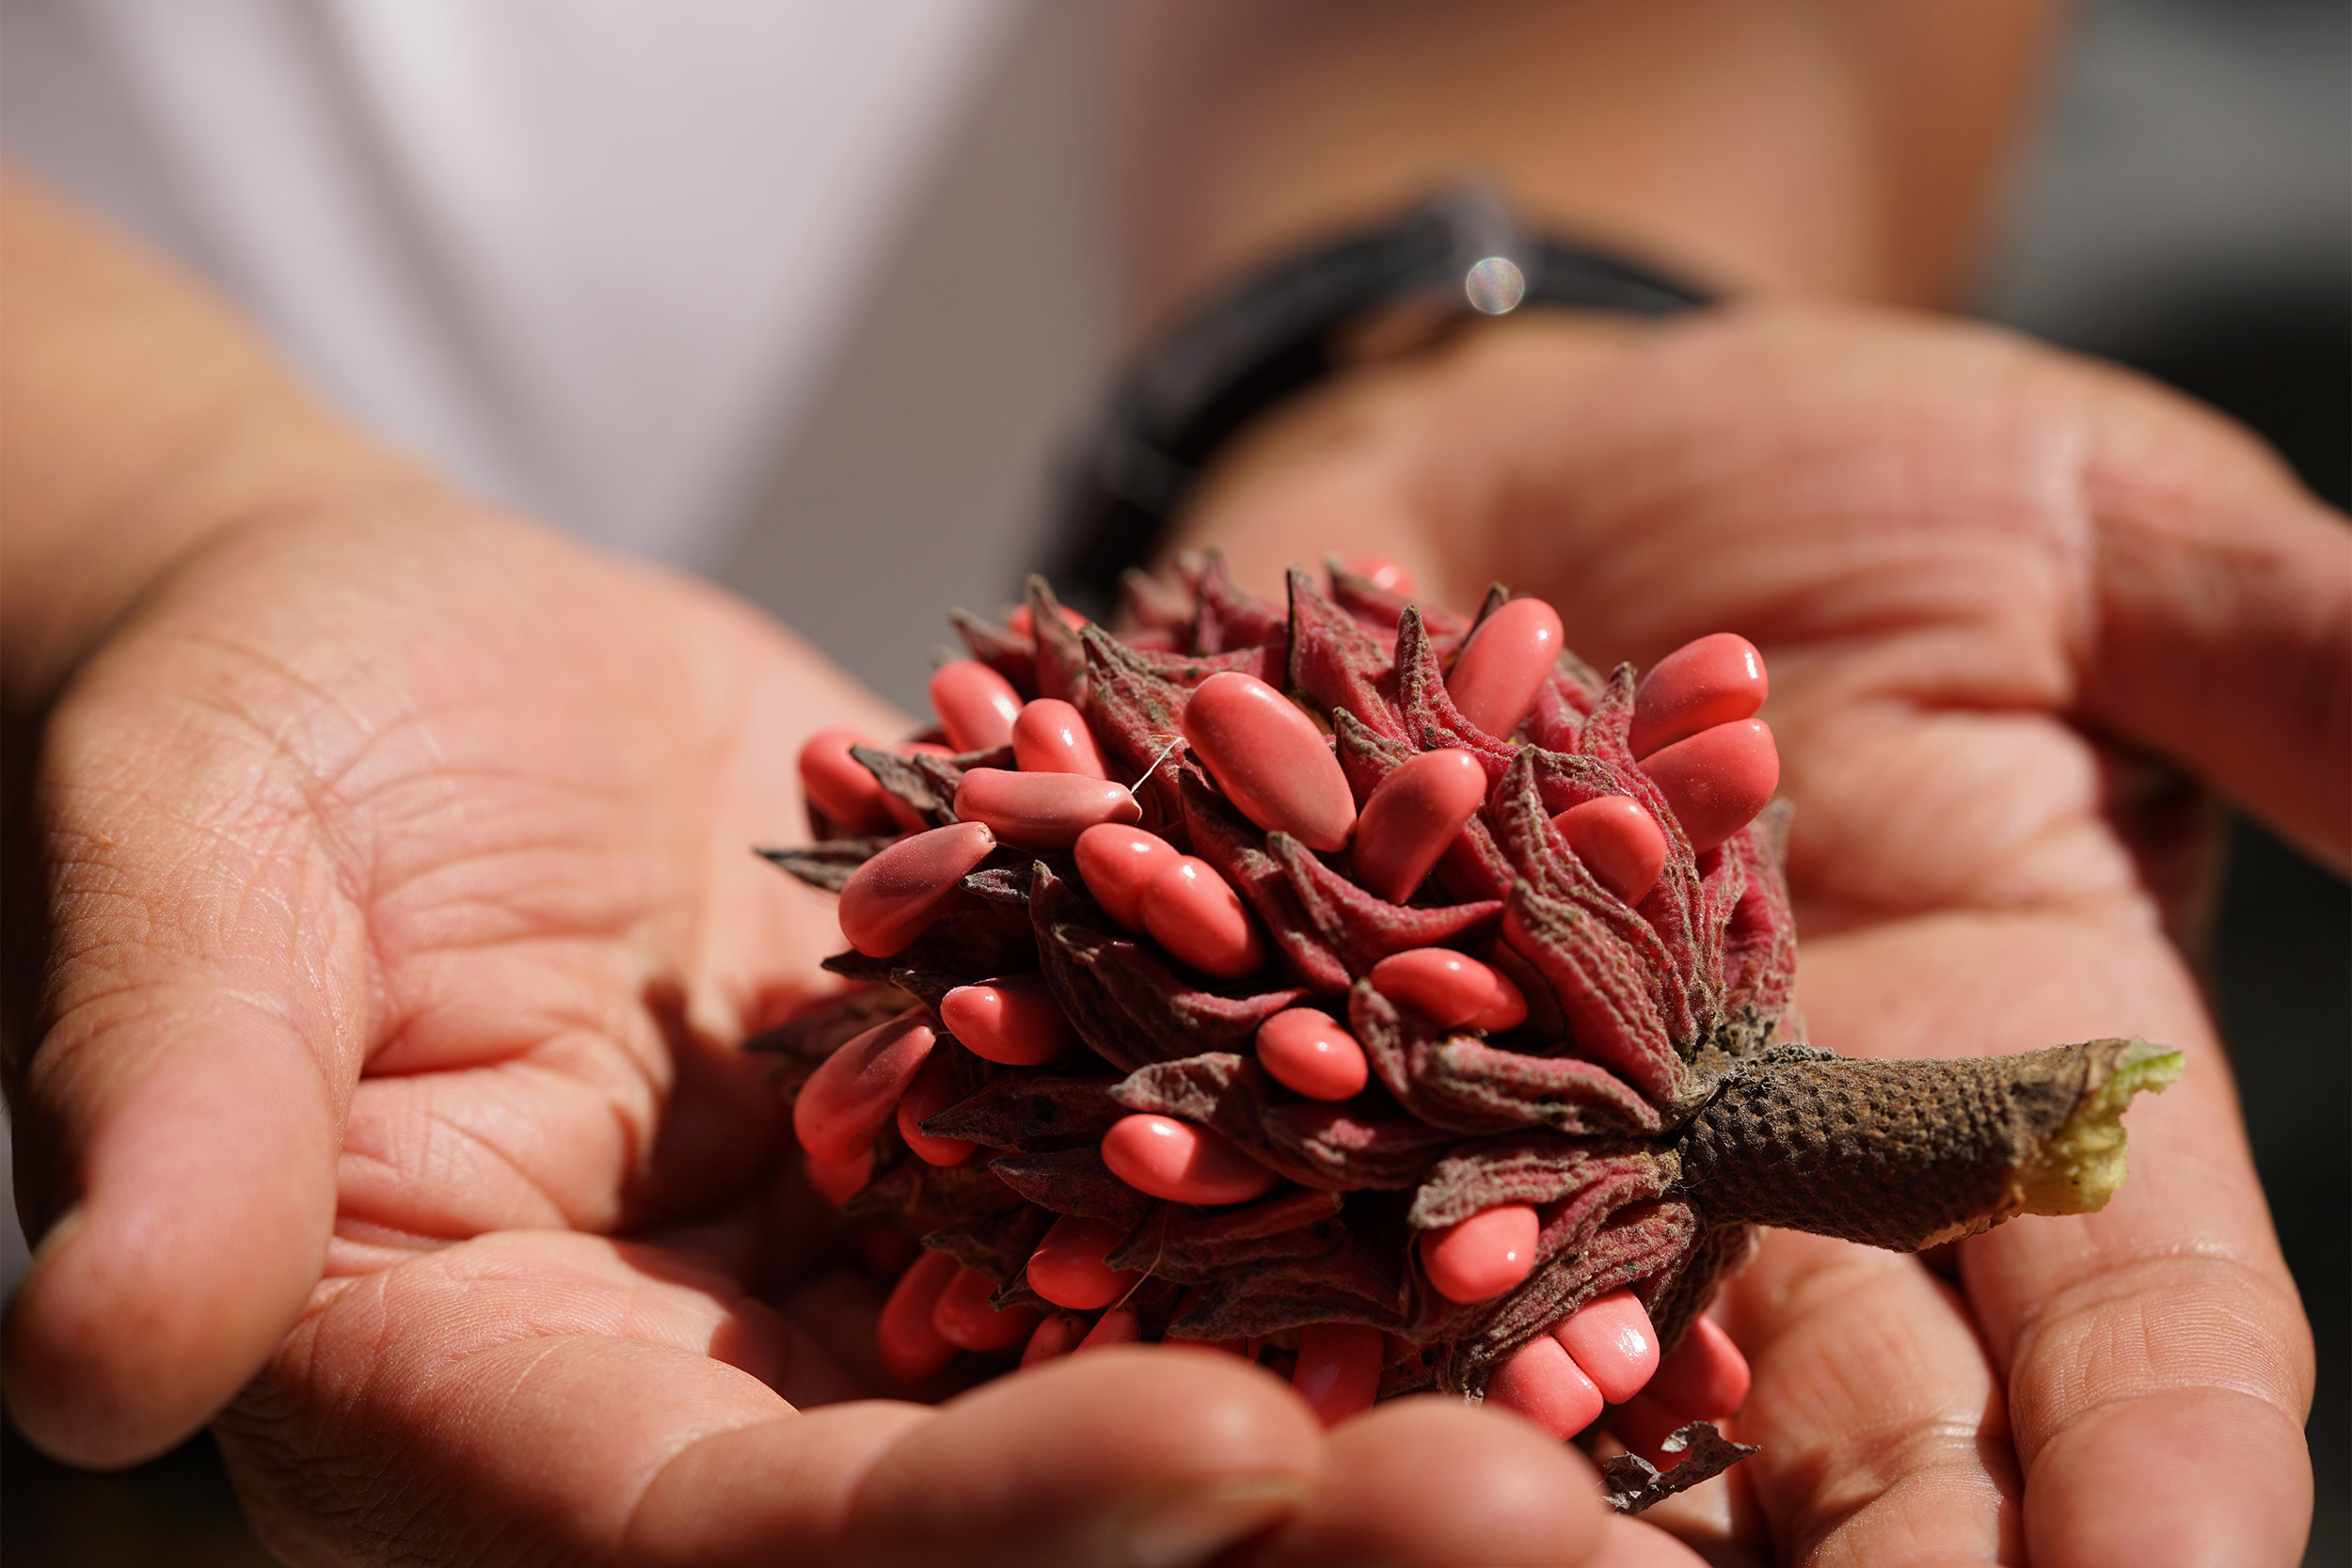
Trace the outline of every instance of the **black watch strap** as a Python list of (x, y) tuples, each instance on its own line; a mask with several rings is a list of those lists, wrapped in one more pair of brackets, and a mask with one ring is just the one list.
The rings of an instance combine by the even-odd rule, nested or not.
[(1587, 246), (1520, 231), (1490, 192), (1471, 188), (1448, 192), (1381, 227), (1341, 235), (1262, 271), (1186, 321), (1144, 356), (1115, 388), (1094, 428), (1073, 454), (1060, 500), (1055, 577), (1083, 607), (1100, 610), (1109, 603), (1122, 571), (1148, 560), (1214, 452), (1259, 414), (1347, 364), (1351, 339), (1368, 320), (1388, 312), (1419, 312), (1434, 325), (1536, 306), (1657, 316), (1708, 304), (1703, 292), (1645, 266)]

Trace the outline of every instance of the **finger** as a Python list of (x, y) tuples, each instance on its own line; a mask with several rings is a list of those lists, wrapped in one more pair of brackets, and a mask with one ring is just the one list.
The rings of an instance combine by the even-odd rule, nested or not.
[(794, 1417), (772, 1386), (790, 1378), (794, 1338), (771, 1310), (739, 1295), (718, 1270), (654, 1249), (554, 1231), (492, 1235), (434, 1252), (361, 1278), (321, 1287), (322, 1299), (215, 1426), (242, 1498), (266, 1544), (293, 1561), (475, 1560), (489, 1543), (489, 1560), (609, 1560), (628, 1530), (637, 1500), (667, 1462), (712, 1433)]
[(20, 1204), (39, 1251), (6, 1323), (5, 1381), (9, 1410), (34, 1443), (75, 1463), (116, 1465), (159, 1452), (186, 1435), (251, 1375), (300, 1310), (318, 1272), (333, 1213), (336, 1134), (360, 1054), (366, 992), (364, 942), (339, 878), (308, 829), (301, 784), (273, 741), (238, 718), (241, 671), (211, 668), (210, 702), (163, 704), (120, 693), (113, 666), (99, 664), (53, 726), (45, 759), (54, 930), (46, 1032), (15, 1104)]
[(218, 1425), (226, 1454), (266, 1542), (295, 1560), (517, 1561), (840, 1562), (1197, 1560), (1286, 1517), (1322, 1472), (1322, 1437), (1308, 1411), (1280, 1383), (1236, 1361), (1154, 1352), (1107, 1353), (991, 1385), (939, 1410), (870, 1401), (797, 1414), (773, 1392), (799, 1351), (798, 1338), (716, 1272), (646, 1249), (554, 1232), (485, 1237), (337, 1286)]
[(1724, 1294), (1724, 1316), (1752, 1356), (1755, 1379), (1739, 1428), (1761, 1448), (1741, 1465), (1784, 1560), (1824, 1564), (1895, 1565), (2020, 1560), (2022, 1483), (2010, 1444), (2001, 1384), (1955, 1292), (1911, 1258), (1812, 1237), (1777, 1233)]
[(2104, 386), (2086, 464), (2088, 500), (2098, 525), (2094, 617), (2085, 703), (2092, 715), (2127, 736), (2183, 761), (2284, 833), (2342, 869), (2352, 856), (2352, 528), (2301, 487), (2272, 452), (2205, 410), (2141, 385)]
[[(1325, 1481), (1288, 1524), (1242, 1561), (1255, 1568), (1311, 1563), (1586, 1564), (1599, 1549), (1610, 1519), (1597, 1474), (1581, 1455), (1524, 1420), (1435, 1397), (1389, 1402), (1336, 1429), (1329, 1436)], [(1637, 1554), (1623, 1559), (1629, 1565), (1651, 1560)]]
[(2160, 1096), (2140, 1096), (2124, 1119), (2130, 1141), (2128, 1180), (2098, 1214), (2019, 1220), (1960, 1245), (1965, 1292), (2007, 1386), (2013, 1434), (2026, 1483), (2026, 1552), (2036, 1562), (2292, 1562), (2310, 1514), (2310, 1466), (2300, 1430), (2312, 1382), (2311, 1334), (2278, 1250), (2237, 1117), (2226, 1063), (2180, 958), (2141, 923), (1952, 915), (1898, 923), (1812, 942), (1800, 995), (1820, 1043), (1851, 1053), (1934, 1055), (2133, 1032), (2183, 1048), (2187, 1059), (2181, 1080)]

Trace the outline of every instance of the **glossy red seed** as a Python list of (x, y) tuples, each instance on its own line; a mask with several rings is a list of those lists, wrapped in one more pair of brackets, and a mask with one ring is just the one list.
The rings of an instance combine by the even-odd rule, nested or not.
[(1050, 1227), (1027, 1261), (1026, 1275), (1030, 1287), (1046, 1301), (1068, 1309), (1089, 1310), (1106, 1307), (1124, 1297), (1141, 1276), (1136, 1272), (1115, 1270), (1103, 1261), (1105, 1255), (1127, 1238), (1127, 1227), (1083, 1216), (1064, 1215)]
[(1019, 1363), (1024, 1368), (1072, 1354), (1085, 1338), (1090, 1326), (1086, 1319), (1057, 1312), (1044, 1318), (1032, 1333)]
[(1618, 1288), (1595, 1298), (1576, 1313), (1555, 1324), (1550, 1331), (1610, 1403), (1623, 1403), (1647, 1384), (1659, 1367), (1659, 1341), (1648, 1312), (1629, 1289)]
[(1418, 1243), (1423, 1267), (1433, 1288), (1447, 1299), (1463, 1305), (1486, 1300), (1521, 1283), (1534, 1265), (1540, 1225), (1535, 1208), (1522, 1203), (1493, 1206), (1456, 1224), (1424, 1233)]
[(1504, 1359), (1492, 1375), (1486, 1395), (1486, 1402), (1523, 1417), (1555, 1438), (1565, 1440), (1581, 1431), (1600, 1416), (1604, 1402), (1599, 1392), (1553, 1337), (1541, 1334)]
[(1166, 840), (1136, 829), (1105, 824), (1081, 832), (1076, 845), (1076, 867), (1088, 892), (1114, 920), (1131, 931), (1143, 931), (1142, 904), (1144, 890), (1160, 872), (1180, 858), (1180, 851)]
[(1394, 768), (1375, 785), (1365, 802), (1354, 837), (1353, 864), (1360, 884), (1391, 903), (1406, 903), (1486, 799), (1488, 785), (1485, 767), (1475, 755), (1466, 750), (1448, 748), (1415, 755)]
[(934, 1302), (931, 1324), (942, 1338), (962, 1349), (984, 1353), (1003, 1350), (1025, 1342), (1041, 1315), (1036, 1308), (1024, 1306), (999, 1309), (990, 1304), (996, 1285), (977, 1270), (961, 1266), (951, 1275)]
[(932, 921), (963, 877), (977, 866), (996, 846), (994, 834), (984, 823), (961, 822), (916, 833), (882, 849), (856, 868), (841, 890), (836, 912), (843, 934), (860, 953), (876, 958), (894, 956), (911, 944)]
[(1384, 1359), (1384, 1337), (1379, 1329), (1359, 1324), (1321, 1323), (1303, 1326), (1299, 1332), (1299, 1347), (1292, 1379), (1293, 1387), (1309, 1405), (1327, 1430), (1371, 1407), (1376, 1398)]
[(1369, 581), (1374, 587), (1402, 598), (1410, 599), (1415, 595), (1416, 586), (1407, 569), (1400, 562), (1383, 556), (1357, 556), (1343, 562), (1345, 570)]
[(1159, 871), (1145, 888), (1141, 903), (1143, 926), (1152, 937), (1182, 961), (1215, 977), (1236, 979), (1251, 974), (1264, 963), (1265, 950), (1255, 923), (1237, 893), (1205, 862), (1195, 857), (1181, 856)]
[(985, 1059), (1009, 1066), (1038, 1066), (1059, 1058), (1075, 1044), (1078, 1037), (1041, 974), (1028, 973), (949, 990), (940, 1002), (940, 1016), (949, 1032), (967, 1049)]
[(1627, 904), (1638, 904), (1661, 876), (1669, 851), (1663, 832), (1642, 803), (1627, 796), (1606, 796), (1583, 802), (1555, 816), (1551, 822), (1582, 863), (1602, 885)]
[(952, 660), (935, 671), (928, 687), (931, 704), (951, 748), (958, 753), (991, 749), (1009, 744), (1023, 703), (1016, 689), (1002, 675), (976, 659)]
[(877, 832), (891, 824), (890, 797), (871, 772), (850, 754), (851, 745), (870, 743), (855, 731), (836, 728), (818, 731), (803, 744), (797, 764), (805, 796), (846, 833)]
[(934, 1050), (899, 1101), (896, 1112), (896, 1127), (913, 1153), (929, 1164), (943, 1166), (960, 1164), (975, 1153), (978, 1146), (965, 1140), (930, 1136), (920, 1131), (920, 1122), (955, 1103), (962, 1096), (955, 1082), (952, 1059), (946, 1052)]
[(804, 1172), (812, 1189), (833, 1208), (840, 1209), (866, 1185), (871, 1175), (872, 1156), (870, 1147), (860, 1149), (846, 1162), (832, 1164), (818, 1162), (803, 1151)]
[(1712, 726), (1750, 718), (1759, 710), (1769, 694), (1769, 680), (1761, 655), (1746, 639), (1731, 633), (1716, 633), (1683, 645), (1652, 667), (1637, 689), (1629, 742), (1637, 760)]
[(1168, 1116), (1141, 1114), (1125, 1116), (1106, 1132), (1101, 1143), (1102, 1159), (1115, 1176), (1139, 1192), (1172, 1202), (1207, 1206), (1243, 1202), (1263, 1195), (1275, 1185), (1278, 1177), (1219, 1134)]
[(1778, 783), (1779, 764), (1772, 731), (1763, 721), (1747, 720), (1712, 727), (1654, 752), (1639, 764), (1657, 784), (1698, 854), (1714, 847), (1747, 825), (1770, 800)]
[(1229, 800), (1260, 828), (1285, 832), (1316, 850), (1335, 851), (1346, 844), (1356, 817), (1353, 795), (1332, 748), (1311, 718), (1267, 682), (1237, 672), (1222, 672), (1202, 682), (1187, 702), (1182, 721), (1184, 735)]
[(1449, 695), (1466, 719), (1488, 734), (1505, 739), (1519, 727), (1564, 648), (1562, 622), (1555, 610), (1540, 599), (1519, 598), (1505, 603), (1480, 624), (1455, 661), (1446, 682)]
[(1109, 774), (1088, 725), (1076, 706), (1058, 699), (1036, 699), (1024, 705), (1013, 725), (1012, 739), (1017, 766), (1022, 771), (1075, 774), (1097, 780), (1106, 779)]
[(1076, 1351), (1080, 1353), (1138, 1343), (1141, 1339), (1139, 1322), (1136, 1313), (1131, 1310), (1121, 1308), (1105, 1311), (1077, 1345)]
[(961, 1266), (951, 1254), (925, 1251), (899, 1278), (884, 1303), (876, 1325), (876, 1344), (884, 1370), (902, 1382), (917, 1382), (940, 1371), (954, 1358), (958, 1348), (940, 1334), (933, 1323), (934, 1309), (943, 1290)]
[(1525, 999), (1515, 984), (1491, 966), (1450, 949), (1420, 948), (1391, 955), (1375, 965), (1369, 977), (1375, 989), (1399, 1005), (1412, 1008), (1441, 1028), (1469, 1027), (1492, 1033), (1518, 1026), (1528, 1016)]
[(1025, 848), (1069, 848), (1087, 828), (1103, 824), (1134, 824), (1142, 815), (1135, 796), (1120, 784), (1073, 773), (1021, 772), (982, 767), (964, 771), (954, 800), (954, 809), (960, 819), (985, 823), (1004, 844)]
[(1364, 1089), (1369, 1076), (1368, 1061), (1359, 1042), (1328, 1015), (1311, 1008), (1287, 1008), (1269, 1017), (1257, 1031), (1254, 1047), (1260, 1063), (1279, 1083), (1310, 1099), (1330, 1101), (1348, 1100)]
[(864, 1152), (881, 1128), (892, 1118), (899, 1101), (931, 1052), (936, 1038), (924, 1010), (917, 1007), (853, 1037), (820, 1064), (804, 1083), (793, 1107), (794, 1130), (803, 1148), (814, 1161), (834, 1165), (848, 1164)]

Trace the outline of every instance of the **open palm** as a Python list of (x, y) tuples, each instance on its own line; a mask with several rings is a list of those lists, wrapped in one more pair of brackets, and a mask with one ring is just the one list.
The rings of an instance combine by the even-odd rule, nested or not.
[(1490, 578), (1552, 600), (1588, 659), (1648, 661), (1700, 633), (1739, 630), (1763, 648), (1795, 824), (1789, 869), (1804, 942), (1797, 996), (1815, 1042), (1852, 1054), (1965, 1056), (2135, 1032), (2189, 1053), (2182, 1083), (2132, 1111), (2132, 1179), (2102, 1214), (2010, 1224), (1928, 1261), (1776, 1233), (1721, 1307), (1756, 1369), (1740, 1433), (1764, 1449), (1736, 1474), (1730, 1538), (1793, 1562), (2289, 1563), (2299, 1556), (2312, 1482), (2299, 1432), (2312, 1381), (2310, 1337), (2256, 1186), (2223, 1054), (2180, 940), (2193, 940), (2206, 816), (2183, 769), (2342, 863), (2352, 658), (2352, 538), (2255, 443), (2211, 415), (2128, 378), (1993, 333), (1822, 308), (1755, 307), (1645, 329), (1517, 322), (1423, 360), (1366, 374), (1272, 426), (1219, 473), (1187, 532), (1264, 585), (1286, 561), (1371, 548), (1399, 558), (1439, 596), (1472, 603)]
[(933, 1407), (898, 1401), (869, 1357), (872, 1286), (821, 1267), (827, 1227), (795, 1170), (783, 1102), (735, 1044), (825, 980), (815, 961), (838, 945), (831, 905), (754, 860), (748, 847), (801, 831), (792, 756), (819, 725), (890, 731), (898, 721), (781, 631), (707, 587), (592, 556), (529, 527), (447, 504), (409, 503), (389, 513), (256, 523), (176, 568), (80, 673), (51, 721), (41, 767), (53, 942), (43, 1036), (16, 1101), (29, 1214), (55, 1223), (8, 1322), (8, 1396), (20, 1421), (49, 1448), (99, 1463), (151, 1451), (230, 1402), (216, 1430), (264, 1539), (294, 1560), (1196, 1561), (1247, 1537), (1271, 1560), (1581, 1560), (1606, 1525), (1591, 1471), (1515, 1422), (1429, 1403), (1391, 1409), (1327, 1436), (1279, 1383), (1230, 1358), (1139, 1350), (1084, 1356)]

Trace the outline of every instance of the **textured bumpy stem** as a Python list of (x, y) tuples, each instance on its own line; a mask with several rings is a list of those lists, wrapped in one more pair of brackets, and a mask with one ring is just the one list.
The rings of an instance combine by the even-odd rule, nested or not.
[(2017, 1214), (2065, 1214), (2097, 1211), (2122, 1180), (2124, 1153), (2120, 1116), (2132, 1092), (2169, 1085), (2180, 1070), (2182, 1055), (2136, 1039), (2104, 1039), (2005, 1057), (1949, 1061), (1856, 1061), (1803, 1047), (1775, 1047), (1738, 1066), (1675, 1142), (1683, 1171), (1677, 1190), (1714, 1221), (1772, 1225), (1909, 1252), (1975, 1233)]

